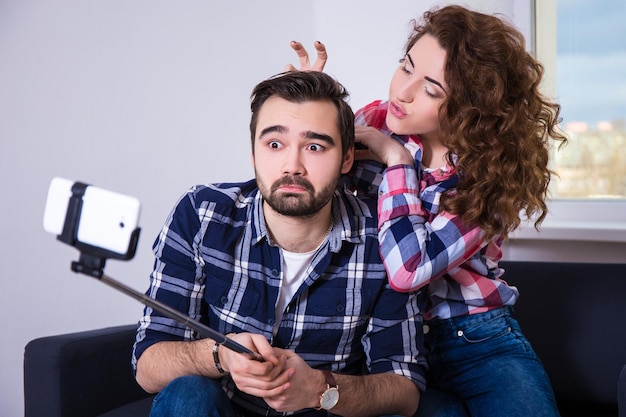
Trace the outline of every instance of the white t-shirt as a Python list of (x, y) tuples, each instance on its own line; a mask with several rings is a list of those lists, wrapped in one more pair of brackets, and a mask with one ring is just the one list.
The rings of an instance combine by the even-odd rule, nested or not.
[(283, 267), (281, 285), (275, 308), (275, 313), (276, 317), (273, 329), (275, 335), (282, 318), (285, 307), (291, 299), (307, 275), (307, 270), (311, 265), (311, 261), (317, 250), (317, 248), (312, 251), (303, 253), (297, 253), (291, 252), (281, 249), (283, 260)]

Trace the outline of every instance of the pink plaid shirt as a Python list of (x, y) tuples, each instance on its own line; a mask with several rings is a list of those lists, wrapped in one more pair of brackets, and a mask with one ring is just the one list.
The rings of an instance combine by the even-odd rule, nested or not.
[(414, 157), (415, 164), (386, 167), (371, 161), (359, 162), (352, 171), (353, 186), (362, 193), (378, 195), (379, 219), (379, 241), (381, 253), (392, 287), (398, 291), (405, 292), (423, 289), (428, 301), (424, 314), (426, 319), (447, 318), (482, 312), (495, 308), (515, 304), (519, 294), (516, 288), (508, 285), (501, 278), (504, 272), (498, 265), (503, 241), (501, 237), (488, 242), (484, 242), (484, 232), (476, 225), (468, 225), (461, 221), (460, 216), (441, 211), (438, 204), (441, 195), (445, 190), (453, 189), (457, 182), (457, 177), (453, 168), (430, 170), (421, 169), (422, 148), (418, 137), (412, 136), (402, 136), (391, 133), (385, 124), (387, 102), (375, 101), (356, 112), (356, 124), (374, 127), (404, 144)]

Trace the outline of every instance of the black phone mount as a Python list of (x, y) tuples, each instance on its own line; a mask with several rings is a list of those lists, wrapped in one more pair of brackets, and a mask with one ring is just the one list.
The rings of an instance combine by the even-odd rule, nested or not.
[(132, 233), (126, 253), (122, 254), (110, 251), (105, 249), (80, 242), (77, 237), (83, 203), (83, 198), (86, 190), (89, 185), (81, 182), (75, 182), (71, 189), (72, 194), (69, 200), (64, 224), (62, 234), (57, 236), (58, 240), (75, 247), (80, 251), (80, 259), (71, 263), (71, 269), (75, 272), (83, 273), (98, 278), (102, 276), (104, 267), (107, 259), (111, 259), (128, 260), (133, 258), (136, 252), (140, 232), (140, 228), (136, 228)]
[(72, 271), (93, 277), (120, 291), (166, 316), (175, 320), (191, 328), (203, 336), (211, 339), (225, 347), (240, 353), (246, 354), (253, 359), (263, 361), (263, 357), (257, 352), (253, 351), (205, 325), (159, 301), (135, 290), (105, 275), (103, 271), (107, 259), (128, 260), (134, 258), (139, 238), (140, 228), (136, 228), (131, 235), (128, 248), (126, 254), (121, 254), (81, 242), (77, 238), (85, 191), (89, 185), (81, 182), (75, 182), (72, 187), (72, 194), (69, 200), (64, 224), (61, 235), (56, 236), (58, 240), (75, 247), (80, 251), (79, 260), (71, 263)]

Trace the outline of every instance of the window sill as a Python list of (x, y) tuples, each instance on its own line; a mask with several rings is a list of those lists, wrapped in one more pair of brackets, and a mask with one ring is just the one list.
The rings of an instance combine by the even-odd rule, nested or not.
[(526, 223), (510, 235), (508, 240), (503, 247), (503, 259), (507, 260), (587, 262), (626, 263), (626, 200), (556, 200), (550, 202), (549, 213), (537, 232), (530, 223)]
[(580, 221), (564, 221), (546, 220), (540, 227), (539, 232), (530, 225), (521, 227), (510, 235), (510, 240), (553, 240), (576, 241), (599, 242), (618, 242), (622, 243), (626, 242), (626, 222), (590, 222), (584, 223)]

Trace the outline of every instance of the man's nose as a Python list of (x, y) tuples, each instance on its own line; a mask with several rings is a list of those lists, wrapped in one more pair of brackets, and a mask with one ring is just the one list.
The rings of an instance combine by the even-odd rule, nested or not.
[(301, 150), (296, 147), (292, 147), (284, 154), (283, 165), (282, 170), (284, 175), (303, 175), (305, 170), (302, 161), (302, 157)]

